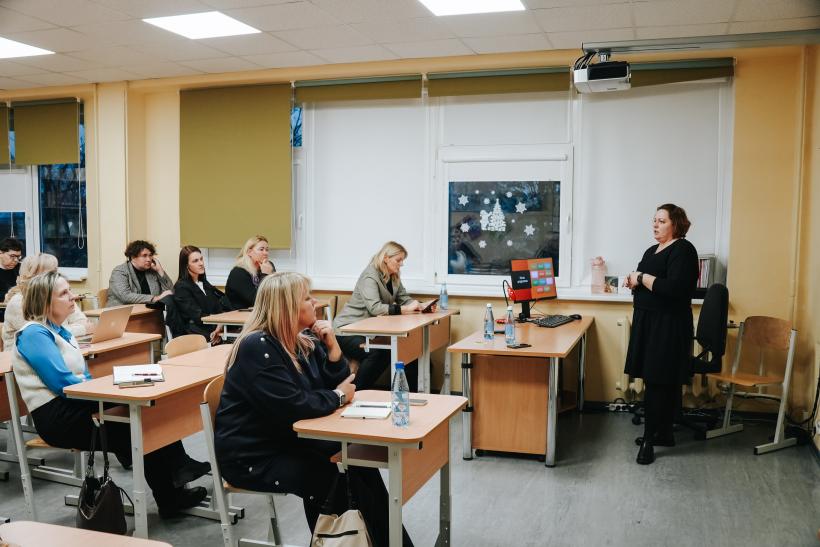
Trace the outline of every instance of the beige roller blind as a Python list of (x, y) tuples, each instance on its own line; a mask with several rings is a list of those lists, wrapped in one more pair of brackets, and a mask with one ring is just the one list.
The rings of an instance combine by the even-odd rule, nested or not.
[(567, 91), (570, 86), (570, 76), (568, 67), (550, 67), (539, 69), (527, 69), (508, 71), (485, 72), (445, 73), (428, 74), (428, 96), (432, 97), (532, 92), (543, 91)]
[(734, 58), (721, 58), (719, 59), (708, 59), (689, 61), (681, 61), (650, 63), (637, 63), (631, 65), (631, 87), (639, 87), (716, 78), (733, 76), (734, 68)]
[(180, 227), (181, 243), (207, 247), (238, 248), (251, 236), (259, 234), (267, 237), (272, 248), (287, 249), (291, 244), (291, 217), (292, 203), (290, 127), (291, 97), (291, 84), (280, 84), (182, 91), (180, 99)]
[(15, 146), (15, 163), (19, 165), (37, 165), (79, 163), (79, 103), (71, 98), (70, 102), (64, 102), (44, 104), (30, 104), (12, 103), (14, 114)]
[(296, 104), (315, 102), (394, 99), (421, 98), (422, 84), (421, 75), (409, 75), (384, 78), (367, 78), (350, 80), (314, 81), (308, 81), (296, 82), (295, 99)]
[(6, 164), (10, 163), (9, 144), (9, 130), (8, 117), (9, 109), (4, 105), (0, 105), (0, 164)]

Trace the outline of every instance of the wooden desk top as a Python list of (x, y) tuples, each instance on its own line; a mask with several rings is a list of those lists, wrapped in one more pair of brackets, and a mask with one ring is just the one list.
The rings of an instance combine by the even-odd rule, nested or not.
[(215, 371), (224, 372), (226, 363), (233, 346), (232, 344), (221, 344), (160, 361), (160, 365), (177, 366), (187, 366), (211, 369)]
[(111, 375), (100, 377), (64, 388), (64, 392), (68, 398), (124, 402), (147, 402), (171, 395), (180, 391), (199, 385), (203, 386), (222, 373), (209, 368), (199, 367), (163, 366), (163, 372), (165, 381), (150, 385), (132, 388), (120, 388), (112, 384), (114, 379)]
[(163, 337), (159, 334), (139, 333), (133, 333), (125, 332), (122, 337), (117, 338), (102, 342), (91, 344), (89, 347), (81, 348), (82, 355), (85, 357), (136, 345), (153, 342), (161, 339)]
[(506, 347), (504, 334), (495, 334), (492, 344), (486, 343), (483, 338), (483, 330), (477, 331), (447, 348), (449, 353), (459, 353), (531, 357), (566, 357), (578, 341), (594, 322), (594, 317), (586, 316), (580, 320), (554, 328), (543, 328), (530, 323), (516, 324), (516, 334), (518, 342), (531, 344), (530, 348), (511, 349)]
[[(208, 324), (241, 325), (243, 325), (250, 316), (251, 311), (235, 310), (233, 311), (225, 312), (218, 314), (209, 315), (202, 318), (203, 323)], [(317, 302), (314, 309), (318, 311), (327, 307), (330, 306), (330, 302), (325, 300), (317, 300)]]
[(342, 333), (364, 335), (405, 335), (414, 330), (428, 325), (446, 317), (459, 314), (459, 309), (449, 309), (426, 314), (418, 313), (395, 315), (386, 315), (367, 318), (344, 326), (339, 329)]
[(12, 543), (25, 547), (37, 547), (49, 545), (58, 545), (65, 547), (172, 547), (168, 543), (152, 540), (111, 534), (44, 523), (23, 521), (17, 521), (0, 525), (0, 535), (3, 541)]
[[(136, 304), (132, 306), (131, 316), (137, 316), (149, 314), (159, 312), (159, 310), (149, 308), (143, 304)], [(83, 311), (83, 312), (87, 317), (91, 317), (98, 318), (103, 310), (107, 308), (98, 308), (100, 309), (95, 309)]]
[[(296, 432), (311, 436), (334, 438), (344, 437), (349, 439), (409, 443), (420, 441), (439, 425), (447, 420), (467, 404), (467, 399), (460, 396), (425, 394), (412, 394), (414, 398), (428, 399), (429, 403), (424, 406), (412, 406), (410, 410), (410, 423), (408, 428), (393, 427), (391, 416), (385, 419), (364, 419), (342, 418), (341, 414), (345, 407), (336, 410), (333, 414), (319, 418), (297, 421), (293, 427)], [(392, 395), (389, 391), (367, 390), (355, 393), (355, 400), (366, 401), (389, 401)]]

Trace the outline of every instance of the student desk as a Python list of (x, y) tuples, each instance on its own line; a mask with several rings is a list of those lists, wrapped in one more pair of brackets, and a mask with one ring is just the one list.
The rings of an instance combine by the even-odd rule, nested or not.
[[(389, 469), (389, 543), (391, 547), (400, 547), (402, 543), (402, 505), (414, 495), (432, 476), (436, 471), (440, 471), (440, 505), (438, 546), (450, 545), (451, 518), (449, 420), (468, 403), (464, 397), (445, 395), (423, 395), (430, 402), (424, 406), (412, 406), (410, 412), (410, 424), (408, 428), (393, 427), (391, 418), (380, 420), (347, 419), (341, 417), (342, 408), (325, 417), (298, 421), (293, 426), (299, 437), (335, 441), (342, 444), (341, 459), (343, 465), (383, 468)], [(355, 399), (363, 401), (390, 401), (390, 392), (365, 390), (357, 393)]]
[[(449, 344), (450, 332), (450, 316), (459, 314), (458, 309), (448, 309), (425, 314), (419, 313), (370, 317), (341, 327), (340, 332), (347, 335), (365, 336), (365, 350), (376, 349), (390, 349), (391, 379), (395, 371), (394, 365), (396, 361), (410, 362), (419, 358), (418, 377), (418, 391), (430, 393), (430, 352)], [(449, 393), (450, 379), (449, 359), (445, 363), (443, 393)], [(375, 337), (390, 337), (389, 345), (374, 343)]]
[[(239, 336), (234, 332), (228, 332), (229, 327), (242, 327), (250, 316), (252, 312), (241, 310), (232, 311), (206, 316), (201, 319), (204, 324), (210, 325), (223, 326), (222, 339), (226, 340)], [(318, 300), (315, 307), (316, 318), (330, 320), (330, 301)]]
[[(165, 331), (164, 321), (162, 311), (157, 309), (152, 309), (143, 304), (135, 304), (132, 309), (128, 323), (126, 327), (126, 332), (157, 334), (164, 335)], [(103, 309), (88, 310), (83, 312), (87, 317), (91, 318), (98, 319)]]
[(523, 453), (544, 454), (546, 467), (554, 467), (556, 458), (556, 425), (558, 412), (571, 407), (571, 394), (559, 392), (561, 361), (580, 343), (577, 398), (579, 410), (583, 408), (583, 390), (586, 347), (586, 334), (593, 322), (592, 316), (554, 328), (542, 328), (530, 323), (516, 324), (518, 342), (531, 344), (530, 348), (510, 349), (506, 347), (504, 335), (495, 334), (492, 343), (484, 342), (482, 329), (447, 348), (449, 353), (462, 353), (462, 377), (463, 393), (470, 402), (463, 415), (463, 459), (472, 459), (472, 448)]
[[(101, 377), (65, 388), (64, 392), (68, 398), (94, 401), (100, 404), (100, 416), (104, 420), (130, 423), (133, 458), (133, 496), (136, 537), (147, 538), (147, 496), (144, 469), (143, 455), (200, 431), (202, 426), (199, 408), (205, 386), (222, 372), (210, 368), (166, 365), (163, 369), (165, 381), (144, 387), (122, 389), (113, 385), (111, 376)], [(128, 406), (128, 417), (122, 417), (111, 410), (103, 411), (103, 403), (113, 403)], [(217, 517), (213, 511), (195, 508), (194, 514), (211, 518)]]
[(168, 365), (198, 367), (205, 368), (219, 374), (224, 374), (226, 364), (233, 346), (230, 344), (222, 344), (217, 346), (213, 346), (160, 361), (160, 365)]
[(81, 351), (86, 360), (91, 376), (103, 376), (112, 374), (113, 366), (122, 365), (154, 363), (154, 344), (163, 338), (160, 334), (125, 332), (122, 337), (93, 344), (87, 347), (81, 347)]
[(0, 536), (4, 541), (9, 542), (25, 547), (37, 547), (58, 545), (62, 547), (172, 547), (168, 543), (105, 533), (37, 522), (20, 521), (0, 525)]

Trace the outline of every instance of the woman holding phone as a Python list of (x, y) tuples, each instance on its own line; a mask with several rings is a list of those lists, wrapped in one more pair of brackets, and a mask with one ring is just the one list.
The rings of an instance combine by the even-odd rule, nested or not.
[(156, 256), (156, 249), (153, 243), (142, 240), (136, 240), (129, 243), (125, 250), (126, 262), (115, 267), (112, 271), (109, 282), (107, 302), (107, 307), (132, 304), (147, 304), (156, 302), (167, 296), (172, 294), (173, 283)]

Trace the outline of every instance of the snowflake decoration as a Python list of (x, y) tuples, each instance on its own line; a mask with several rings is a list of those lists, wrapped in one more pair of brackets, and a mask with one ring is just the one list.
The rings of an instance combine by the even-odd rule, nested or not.
[(459, 205), (464, 206), (466, 206), (469, 201), (469, 199), (466, 195), (462, 194), (458, 199)]
[(512, 197), (512, 192), (508, 191), (506, 194), (507, 199)]
[(485, 198), (483, 201), (484, 204), (487, 205), (491, 202), (490, 201), (489, 198)]
[(515, 207), (517, 213), (521, 213), (522, 215), (526, 210), (527, 212), (527, 208), (525, 204), (521, 202), (518, 202)]
[(513, 223), (513, 225), (516, 221), (517, 220), (513, 218), (512, 220), (511, 218), (511, 223)]
[(479, 190), (475, 190), (475, 192), (474, 192), (476, 195), (479, 194)]
[(481, 249), (482, 249), (486, 248), (487, 244), (485, 240), (480, 240), (478, 244)]
[(493, 190), (492, 192), (491, 190), (491, 195), (495, 195), (496, 192)]
[(513, 244), (514, 243), (510, 240), (506, 240), (508, 241), (506, 242), (507, 246), (511, 247)]
[(465, 233), (469, 232), (470, 228), (468, 223), (462, 223), (460, 227), (460, 230), (464, 233)]
[(535, 229), (532, 225), (526, 225), (524, 229), (524, 231), (527, 236), (531, 236), (534, 235)]

